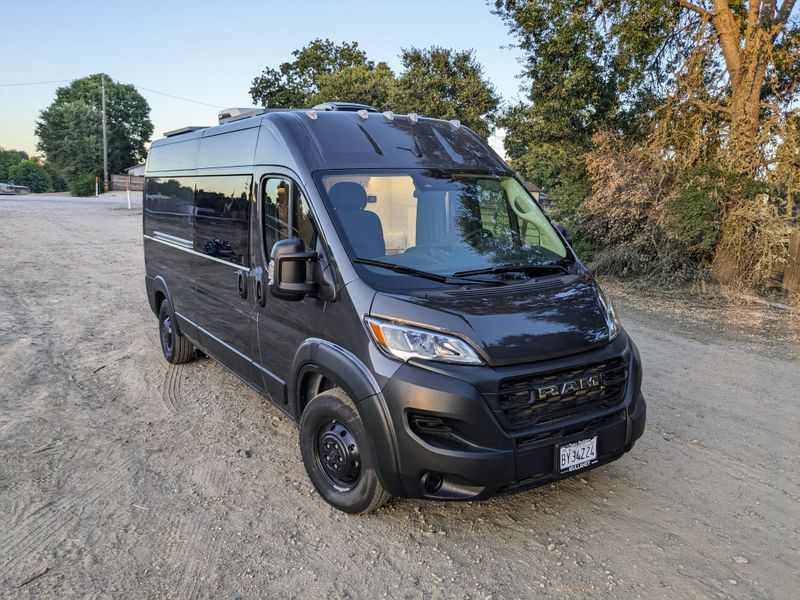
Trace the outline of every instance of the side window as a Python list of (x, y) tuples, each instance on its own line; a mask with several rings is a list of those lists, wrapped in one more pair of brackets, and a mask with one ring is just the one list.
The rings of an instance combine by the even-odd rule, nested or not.
[(195, 226), (194, 249), (198, 252), (243, 266), (248, 266), (249, 219), (251, 186), (252, 177), (248, 176), (225, 176), (198, 177), (196, 181), (195, 204)]
[(144, 196), (144, 212), (145, 232), (149, 235), (156, 233), (167, 234), (190, 242), (193, 238), (192, 225), (193, 206), (195, 187), (194, 178), (180, 177), (169, 177), (165, 178), (147, 178), (145, 183)]
[[(268, 259), (276, 241), (289, 238), (289, 229), (291, 225), (292, 237), (297, 237), (303, 240), (307, 248), (313, 249), (316, 245), (317, 233), (308, 203), (297, 186), (293, 186), (290, 180), (276, 177), (267, 179), (263, 184), (264, 220), (265, 250)], [(294, 188), (294, 197), (290, 203), (289, 193)]]

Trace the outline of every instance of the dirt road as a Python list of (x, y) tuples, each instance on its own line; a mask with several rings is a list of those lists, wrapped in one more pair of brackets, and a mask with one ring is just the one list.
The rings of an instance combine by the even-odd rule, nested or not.
[(614, 464), (546, 488), (482, 503), (447, 504), (396, 500), (370, 517), (349, 517), (330, 508), (313, 493), (298, 452), (295, 427), (210, 358), (175, 367), (164, 362), (144, 290), (140, 207), (128, 212), (123, 201), (0, 197), (0, 596), (41, 598), (92, 597), (177, 598), (200, 597), (491, 598), (608, 596), (624, 598), (795, 597), (800, 583), (800, 361), (797, 343), (772, 341), (760, 332), (764, 323), (780, 330), (788, 326), (777, 313), (749, 312), (757, 328), (723, 313), (710, 320), (686, 320), (661, 309), (656, 312), (627, 295), (617, 301), (624, 323), (639, 345), (645, 366), (644, 390), (649, 404), (647, 432), (632, 452)]

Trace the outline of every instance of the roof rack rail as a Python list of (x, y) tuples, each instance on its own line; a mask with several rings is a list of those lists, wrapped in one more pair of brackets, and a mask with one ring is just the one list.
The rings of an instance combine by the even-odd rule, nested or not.
[(368, 112), (379, 112), (373, 107), (368, 105), (348, 102), (323, 102), (312, 107), (312, 110), (325, 111), (333, 111), (356, 112), (360, 110), (365, 110)]
[(221, 124), (246, 118), (263, 114), (267, 112), (265, 108), (243, 107), (233, 107), (219, 111), (218, 116), (219, 124)]
[(172, 137), (208, 128), (208, 126), (188, 126), (165, 132), (163, 137)]

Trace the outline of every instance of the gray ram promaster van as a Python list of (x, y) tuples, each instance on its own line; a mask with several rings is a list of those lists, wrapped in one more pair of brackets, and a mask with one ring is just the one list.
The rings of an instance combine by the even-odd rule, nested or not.
[(363, 105), (330, 103), (310, 109), (225, 114), (220, 126), (178, 130), (153, 143), (147, 160), (143, 225), (147, 293), (158, 322), (163, 353), (171, 364), (192, 360), (198, 350), (214, 358), (298, 423), (300, 447), (308, 475), (323, 499), (349, 513), (371, 512), (392, 496), (435, 499), (475, 499), (532, 488), (613, 461), (631, 449), (645, 428), (646, 404), (640, 391), (641, 367), (637, 349), (618, 321), (611, 304), (571, 249), (564, 231), (554, 225), (512, 171), (478, 136), (458, 122), (380, 112)]

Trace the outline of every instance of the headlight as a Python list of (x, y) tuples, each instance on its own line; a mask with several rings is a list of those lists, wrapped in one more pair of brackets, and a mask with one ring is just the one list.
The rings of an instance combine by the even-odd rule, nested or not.
[(387, 353), (403, 361), (413, 358), (418, 358), (443, 362), (477, 365), (483, 362), (474, 350), (463, 340), (453, 336), (397, 323), (366, 317), (365, 321), (376, 344)]
[(605, 294), (601, 287), (598, 284), (597, 287), (601, 304), (605, 312), (609, 335), (609, 341), (613, 340), (620, 334), (621, 326), (615, 310), (610, 300)]

